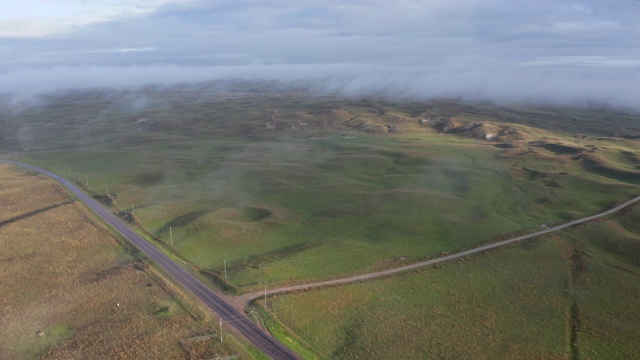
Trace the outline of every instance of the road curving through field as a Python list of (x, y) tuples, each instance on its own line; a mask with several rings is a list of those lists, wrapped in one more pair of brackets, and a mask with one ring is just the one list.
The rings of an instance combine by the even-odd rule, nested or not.
[(161, 267), (182, 286), (198, 298), (225, 322), (225, 318), (231, 320), (228, 324), (233, 327), (241, 334), (266, 354), (275, 359), (300, 359), (297, 355), (276, 340), (248, 319), (242, 311), (247, 304), (258, 297), (310, 290), (316, 288), (335, 286), (367, 280), (407, 271), (467, 256), (558, 231), (611, 215), (640, 201), (640, 195), (606, 211), (532, 233), (489, 244), (452, 254), (400, 267), (359, 275), (337, 279), (270, 289), (255, 292), (235, 297), (231, 297), (216, 293), (193, 275), (176, 263), (134, 231), (118, 217), (103, 207), (94, 199), (68, 180), (54, 173), (32, 165), (10, 160), (0, 159), (1, 162), (23, 167), (47, 176), (60, 183), (91, 209), (96, 214), (118, 231), (154, 262)]
[(323, 287), (327, 287), (357, 282), (407, 271), (459, 258), (500, 247), (510, 244), (558, 231), (577, 225), (589, 222), (613, 214), (639, 201), (639, 196), (601, 213), (574, 220), (567, 223), (548, 228), (540, 231), (485, 245), (453, 254), (440, 257), (404, 266), (370, 273), (337, 279), (305, 284), (269, 289), (246, 294), (239, 297), (246, 304), (259, 297), (302, 291)]

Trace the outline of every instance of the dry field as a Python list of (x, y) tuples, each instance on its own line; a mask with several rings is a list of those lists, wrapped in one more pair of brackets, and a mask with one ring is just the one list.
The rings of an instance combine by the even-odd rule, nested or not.
[(74, 202), (56, 183), (43, 177), (31, 175), (4, 164), (0, 168), (0, 288), (0, 359), (24, 359), (33, 358), (56, 359), (90, 359), (94, 358), (117, 359), (173, 359), (206, 358), (232, 354), (238, 351), (232, 340), (221, 345), (214, 337), (195, 338), (213, 333), (211, 326), (200, 311), (161, 278), (152, 268), (126, 251), (110, 231), (92, 218), (79, 203)]

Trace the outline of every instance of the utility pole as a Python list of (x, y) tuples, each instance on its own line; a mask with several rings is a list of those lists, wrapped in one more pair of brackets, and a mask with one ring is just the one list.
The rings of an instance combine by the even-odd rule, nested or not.
[(222, 323), (222, 317), (220, 317), (220, 323), (219, 321), (220, 327), (220, 341), (223, 342)]
[(227, 278), (227, 271), (226, 264), (226, 260), (224, 260), (224, 277), (226, 281)]
[(172, 247), (173, 245), (172, 231), (172, 227), (170, 225), (169, 229), (170, 237), (170, 241)]

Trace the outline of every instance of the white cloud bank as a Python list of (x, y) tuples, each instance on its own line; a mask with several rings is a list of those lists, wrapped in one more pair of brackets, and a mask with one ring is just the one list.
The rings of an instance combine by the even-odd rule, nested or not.
[[(395, 2), (373, 0), (337, 1), (238, 0), (198, 1), (140, 0), (132, 2), (112, 2), (125, 10), (120, 17), (112, 10), (107, 20), (85, 25), (75, 25), (54, 36), (48, 35), (27, 39), (16, 36), (0, 36), (0, 92), (31, 94), (73, 88), (114, 87), (134, 87), (151, 83), (171, 84), (222, 79), (267, 80), (310, 83), (320, 91), (336, 91), (348, 94), (380, 94), (411, 97), (460, 97), (479, 100), (579, 103), (595, 102), (640, 109), (640, 49), (636, 40), (640, 37), (640, 2), (627, 0), (450, 0), (402, 0)], [(105, 8), (95, 7), (96, 19)], [(82, 2), (88, 12), (93, 2)], [(0, 19), (0, 30), (3, 23), (13, 19)]]
[(316, 91), (341, 93), (348, 95), (383, 95), (393, 97), (427, 98), (436, 97), (455, 97), (473, 100), (489, 100), (509, 102), (540, 102), (577, 104), (600, 103), (637, 109), (640, 96), (640, 72), (613, 71), (609, 70), (573, 68), (551, 69), (536, 67), (504, 66), (500, 68), (482, 67), (466, 70), (444, 67), (440, 68), (392, 67), (381, 65), (343, 64), (258, 64), (219, 66), (199, 66), (159, 65), (116, 67), (108, 66), (61, 66), (36, 70), (32, 69), (23, 69), (0, 75), (0, 92), (16, 92), (23, 95), (32, 95), (64, 89), (86, 89), (99, 87), (116, 88), (133, 88), (146, 84), (168, 85), (218, 80), (262, 80), (307, 85)]

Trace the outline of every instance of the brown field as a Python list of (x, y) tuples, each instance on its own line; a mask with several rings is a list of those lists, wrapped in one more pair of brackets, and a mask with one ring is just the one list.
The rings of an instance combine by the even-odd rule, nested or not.
[(239, 344), (233, 340), (220, 345), (218, 336), (195, 338), (213, 333), (212, 325), (198, 308), (159, 276), (154, 269), (127, 252), (107, 228), (93, 219), (81, 205), (75, 202), (53, 181), (23, 172), (7, 165), (0, 165), (0, 292), (0, 359), (25, 359), (32, 358), (55, 359), (89, 359), (93, 358), (124, 359), (173, 359), (206, 358), (237, 353)]

